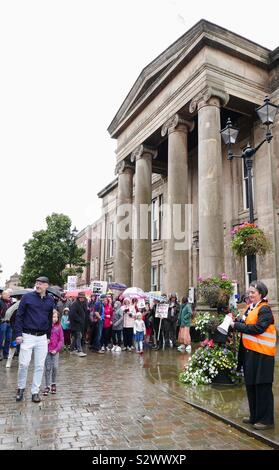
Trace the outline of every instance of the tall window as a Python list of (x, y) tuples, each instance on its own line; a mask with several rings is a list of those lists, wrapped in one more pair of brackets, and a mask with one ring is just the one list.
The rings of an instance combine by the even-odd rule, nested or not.
[(98, 275), (99, 269), (99, 259), (97, 256), (95, 259), (95, 277), (99, 277), (99, 273)]
[[(244, 210), (249, 209), (249, 205), (248, 186), (248, 174), (244, 159), (242, 159), (242, 165), (243, 183), (243, 208), (246, 209)], [(253, 169), (252, 171), (252, 194), (253, 192)]]
[(114, 256), (114, 222), (112, 222), (109, 224), (108, 231), (107, 248), (107, 257), (110, 258)]
[(95, 280), (98, 275), (98, 257), (94, 257), (96, 258), (92, 258), (91, 271), (91, 278)]
[(158, 271), (157, 266), (152, 266), (151, 271), (151, 290), (153, 291), (157, 291), (158, 289)]
[(164, 290), (164, 277), (163, 264), (160, 264), (159, 267), (159, 288), (162, 293)]
[(152, 227), (152, 241), (154, 241), (161, 240), (162, 234), (162, 195), (161, 195), (156, 198), (152, 200), (152, 209), (151, 213)]
[(245, 287), (247, 291), (250, 285), (252, 281), (252, 269), (251, 256), (246, 256), (245, 259)]

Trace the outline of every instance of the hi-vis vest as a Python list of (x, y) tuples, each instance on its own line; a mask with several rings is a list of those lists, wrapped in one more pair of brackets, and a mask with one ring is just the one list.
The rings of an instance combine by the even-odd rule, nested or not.
[[(245, 348), (259, 353), (268, 355), (275, 356), (276, 350), (276, 333), (275, 324), (270, 324), (263, 334), (254, 335), (250, 335), (243, 332), (242, 337), (243, 344)], [(268, 302), (260, 302), (256, 307), (249, 312), (245, 322), (247, 324), (256, 324), (258, 319), (259, 310), (264, 306), (268, 306)]]

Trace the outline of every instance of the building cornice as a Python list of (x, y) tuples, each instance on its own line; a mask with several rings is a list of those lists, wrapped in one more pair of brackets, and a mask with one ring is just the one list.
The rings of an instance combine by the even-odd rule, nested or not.
[(116, 178), (104, 188), (98, 193), (97, 194), (98, 198), (102, 198), (108, 194), (114, 189), (117, 187), (118, 183), (118, 178)]
[(166, 85), (203, 47), (208, 46), (224, 51), (233, 56), (236, 56), (250, 63), (256, 64), (260, 67), (266, 69), (271, 68), (272, 51), (238, 35), (205, 20), (201, 20), (146, 67), (145, 67), (127, 96), (110, 125), (108, 130), (112, 138), (117, 138), (129, 124), (141, 111)]

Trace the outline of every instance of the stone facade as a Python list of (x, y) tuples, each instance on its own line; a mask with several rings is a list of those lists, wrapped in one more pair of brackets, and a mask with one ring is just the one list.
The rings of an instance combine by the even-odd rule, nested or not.
[(87, 264), (83, 269), (83, 273), (79, 275), (77, 279), (77, 288), (82, 287), (88, 286), (90, 280), (91, 258), (91, 237), (92, 227), (88, 226), (76, 235), (76, 243), (79, 248), (84, 248), (85, 252), (83, 257)]
[[(180, 297), (186, 294), (189, 286), (197, 286), (197, 276), (219, 275), (224, 271), (230, 278), (238, 280), (240, 293), (244, 293), (249, 281), (249, 270), (245, 261), (233, 257), (231, 247), (231, 229), (249, 218), (246, 193), (246, 177), (242, 159), (227, 160), (227, 150), (221, 141), (220, 130), (225, 127), (228, 116), (240, 130), (238, 141), (233, 150), (238, 155), (248, 142), (254, 147), (263, 140), (265, 131), (254, 110), (262, 103), (267, 94), (275, 105), (279, 105), (279, 50), (271, 51), (214, 24), (201, 20), (143, 70), (108, 128), (111, 137), (117, 139), (116, 166), (117, 179), (98, 194), (103, 200), (104, 213), (102, 217), (104, 240), (101, 240), (100, 278), (137, 286), (147, 290), (155, 287), (169, 293), (175, 290)], [(274, 138), (270, 144), (265, 143), (253, 158), (254, 221), (267, 233), (274, 249), (262, 259), (257, 259), (257, 276), (269, 286), (269, 298), (276, 310), (278, 306), (279, 270), (279, 115), (271, 130)], [(124, 221), (124, 215), (115, 211), (124, 204), (133, 204), (134, 211), (130, 218), (133, 231), (138, 230), (138, 215), (141, 205), (152, 206), (156, 213), (156, 202), (163, 207), (163, 215), (148, 215), (148, 233), (145, 239), (134, 238), (121, 239), (114, 229), (115, 246), (109, 250), (108, 231), (114, 219), (115, 226)], [(177, 250), (179, 235), (163, 236), (173, 221), (168, 209), (177, 205), (189, 206), (189, 215), (180, 215), (188, 236), (188, 246), (183, 250)], [(153, 236), (160, 227), (161, 234)]]
[(20, 275), (18, 273), (14, 273), (6, 282), (5, 285), (5, 289), (18, 289), (23, 288), (20, 285), (19, 281)]

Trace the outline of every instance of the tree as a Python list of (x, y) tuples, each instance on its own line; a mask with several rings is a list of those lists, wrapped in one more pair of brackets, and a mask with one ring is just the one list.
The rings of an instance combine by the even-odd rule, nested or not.
[(54, 213), (46, 217), (47, 229), (33, 232), (33, 238), (24, 244), (25, 257), (21, 272), (20, 281), (24, 287), (32, 287), (37, 277), (41, 275), (47, 276), (52, 284), (58, 285), (62, 286), (66, 281), (67, 276), (69, 272), (73, 275), (82, 273), (83, 267), (87, 264), (83, 257), (85, 250), (76, 246), (76, 230), (71, 230), (71, 221), (69, 217), (63, 214), (58, 214)]

